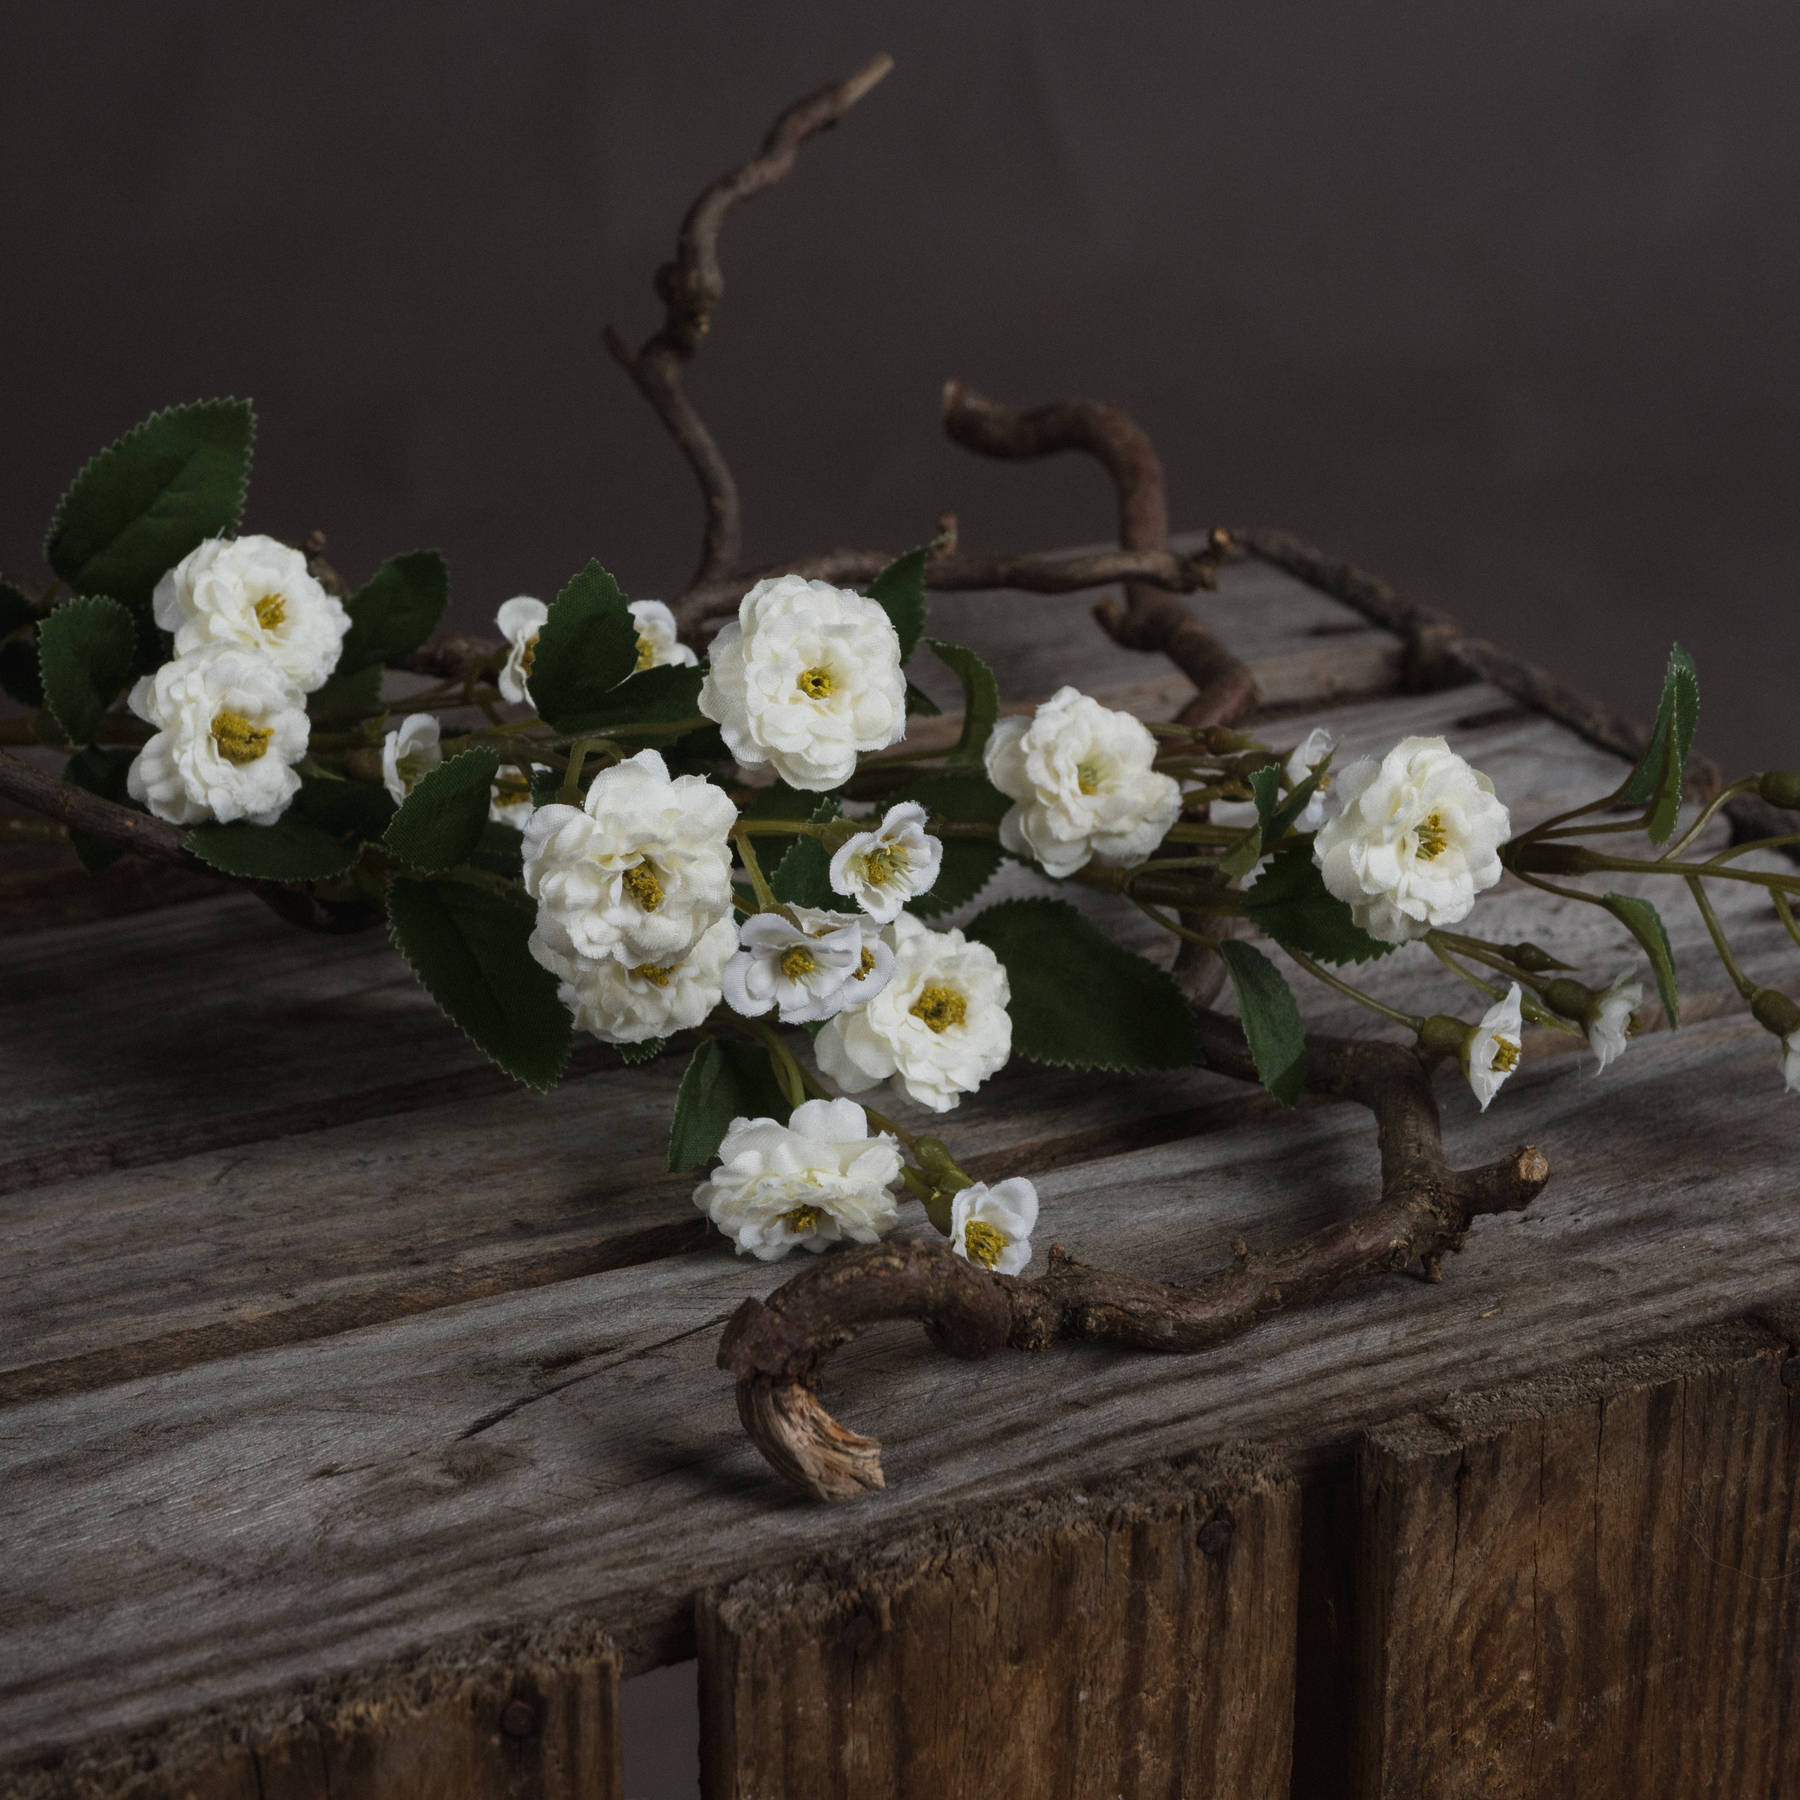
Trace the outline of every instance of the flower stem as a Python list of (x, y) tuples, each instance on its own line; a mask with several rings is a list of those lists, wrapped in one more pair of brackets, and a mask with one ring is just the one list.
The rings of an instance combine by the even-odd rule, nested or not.
[(1687, 884), (1696, 902), (1718, 955), (1728, 975), (1743, 998), (1750, 999), (1756, 991), (1757, 984), (1749, 980), (1736, 960), (1700, 879), (1690, 876)]
[(1318, 980), (1362, 1006), (1415, 1033), (1423, 1027), (1424, 1019), (1392, 1008), (1331, 973), (1311, 958), (1289, 946), (1283, 945), (1285, 952), (1296, 964)]
[(1785, 895), (1777, 893), (1773, 897), (1776, 910), (1789, 934), (1794, 940), (1797, 946), (1800, 946), (1800, 925)]
[(1725, 788), (1705, 806), (1683, 834), (1665, 850), (1659, 860), (1667, 862), (1677, 857), (1701, 832), (1705, 827), (1731, 799), (1756, 789), (1759, 777), (1753, 776), (1741, 780)]
[(807, 1093), (806, 1073), (776, 1031), (759, 1020), (743, 1020), (744, 1026), (768, 1051), (776, 1075), (784, 1090), (791, 1109), (804, 1103)]
[(1218, 940), (1201, 933), (1166, 917), (1147, 902), (1141, 899), (1127, 889), (1126, 896), (1137, 908), (1156, 923), (1185, 941), (1210, 949), (1218, 949)]

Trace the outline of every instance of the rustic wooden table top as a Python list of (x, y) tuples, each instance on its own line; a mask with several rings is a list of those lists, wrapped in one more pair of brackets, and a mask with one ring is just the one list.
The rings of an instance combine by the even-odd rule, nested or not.
[[(549, 1099), (512, 1089), (436, 1012), (379, 931), (337, 940), (294, 932), (253, 900), (197, 885), (184, 901), (106, 919), (53, 868), (0, 890), (0, 1730), (0, 1761), (359, 1667), (398, 1652), (576, 1612), (608, 1631), (633, 1671), (692, 1654), (695, 1593), (712, 1584), (1008, 1495), (1048, 1492), (1159, 1456), (1241, 1439), (1276, 1448), (1298, 1472), (1329, 1464), (1364, 1427), (1480, 1389), (1800, 1295), (1794, 1152), (1800, 1107), (1782, 1094), (1771, 1040), (1735, 1004), (1685, 895), (1664, 904), (1688, 1000), (1681, 1030), (1648, 1035), (1600, 1080), (1566, 1039), (1542, 1034), (1487, 1117), (1454, 1082), (1442, 1090), (1452, 1156), (1473, 1163), (1530, 1140), (1551, 1156), (1552, 1185), (1525, 1215), (1481, 1219), (1440, 1287), (1396, 1275), (1270, 1324), (1210, 1355), (1165, 1360), (1087, 1348), (951, 1364), (906, 1327), (877, 1331), (833, 1361), (824, 1398), (839, 1419), (882, 1438), (888, 1490), (837, 1510), (807, 1502), (772, 1476), (744, 1437), (714, 1351), (732, 1310), (793, 1271), (734, 1258), (663, 1167), (662, 1138), (681, 1059), (624, 1074), (595, 1046)], [(1322, 1103), (1281, 1114), (1261, 1095), (1198, 1071), (1133, 1082), (1011, 1068), (942, 1125), (977, 1175), (1031, 1174), (1043, 1198), (1042, 1232), (1089, 1261), (1181, 1279), (1339, 1216), (1374, 1192), (1375, 1144), (1363, 1112)], [(1259, 678), (1272, 743), (1325, 721), (1354, 755), (1414, 732), (1446, 732), (1526, 820), (1616, 782), (1619, 760), (1490, 685), (1400, 693), (1401, 641), (1284, 572), (1238, 563), (1205, 611)], [(1074, 600), (940, 598), (932, 629), (992, 656), (1006, 696), (1042, 696), (1066, 679), (1155, 717), (1175, 710), (1187, 684), (1102, 638)], [(1598, 916), (1508, 884), (1482, 902), (1488, 936), (1532, 936), (1603, 980), (1634, 959)], [(1415, 1008), (1465, 1009), (1463, 991), (1420, 949), (1374, 966), (1368, 985)], [(1773, 977), (1791, 948), (1758, 889), (1720, 896), (1745, 966)], [(1318, 990), (1302, 993), (1310, 1023), (1361, 1032), (1368, 1018)], [(1165, 957), (1156, 929), (1128, 912), (1108, 918), (1128, 942)], [(1034, 885), (1010, 869), (981, 902)]]

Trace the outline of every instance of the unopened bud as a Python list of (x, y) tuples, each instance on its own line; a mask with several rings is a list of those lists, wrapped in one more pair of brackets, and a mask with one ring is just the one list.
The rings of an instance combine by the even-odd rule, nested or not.
[(1548, 874), (1578, 875), (1593, 872), (1600, 864), (1600, 859), (1595, 852), (1581, 845), (1540, 840), (1519, 845), (1511, 856), (1502, 856), (1513, 868)]
[(1760, 988), (1751, 999), (1752, 1014), (1759, 1024), (1779, 1038), (1785, 1040), (1800, 1029), (1800, 1004), (1781, 991), (1769, 988)]
[(1760, 775), (1757, 791), (1760, 798), (1773, 805), (1787, 809), (1800, 810), (1800, 772), (1789, 770), (1773, 770)]
[(1472, 1029), (1465, 1021), (1446, 1015), (1431, 1015), (1424, 1020), (1418, 1032), (1418, 1043), (1422, 1048), (1445, 1055), (1461, 1057), (1467, 1040), (1472, 1034)]
[(1581, 982), (1566, 978), (1548, 982), (1541, 991), (1543, 1001), (1550, 1009), (1565, 1019), (1586, 1022), (1596, 998), (1594, 992)]
[(1558, 969), (1566, 969), (1571, 966), (1534, 943), (1523, 942), (1501, 948), (1501, 954), (1517, 968), (1530, 972), (1538, 973)]

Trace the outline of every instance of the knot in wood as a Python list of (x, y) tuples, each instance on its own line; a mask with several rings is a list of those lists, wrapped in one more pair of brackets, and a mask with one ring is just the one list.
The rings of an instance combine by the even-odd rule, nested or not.
[(1196, 1546), (1209, 1560), (1220, 1561), (1228, 1554), (1235, 1534), (1235, 1521), (1231, 1512), (1223, 1507), (1218, 1507), (1196, 1533)]
[(537, 1709), (529, 1700), (515, 1697), (501, 1712), (500, 1727), (502, 1734), (513, 1739), (525, 1739), (536, 1735), (541, 1727)]

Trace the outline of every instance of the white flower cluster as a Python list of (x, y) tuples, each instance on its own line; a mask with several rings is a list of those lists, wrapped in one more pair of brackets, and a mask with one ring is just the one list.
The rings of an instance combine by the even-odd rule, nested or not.
[(127, 791), (158, 817), (182, 826), (213, 820), (271, 824), (282, 815), (301, 784), (293, 765), (306, 756), (309, 734), (304, 697), (324, 684), (336, 667), (350, 620), (344, 608), (308, 571), (302, 553), (266, 536), (206, 540), (160, 579), (153, 594), (153, 618), (174, 640), (175, 657), (133, 687), (128, 704), (155, 731), (128, 769)]
[[(539, 634), (550, 613), (545, 602), (530, 596), (516, 596), (500, 605), (495, 621), (508, 646), (508, 655), (496, 679), (502, 698), (515, 704), (530, 703), (529, 678)], [(694, 650), (680, 643), (673, 614), (666, 604), (653, 599), (628, 603), (637, 634), (637, 671), (663, 666), (693, 666), (698, 662)]]
[[(403, 802), (421, 780), (443, 763), (440, 722), (433, 714), (418, 713), (407, 715), (384, 739), (381, 762), (383, 785), (396, 803)], [(517, 766), (502, 765), (491, 786), (489, 818), (522, 830), (533, 812), (529, 777)]]

